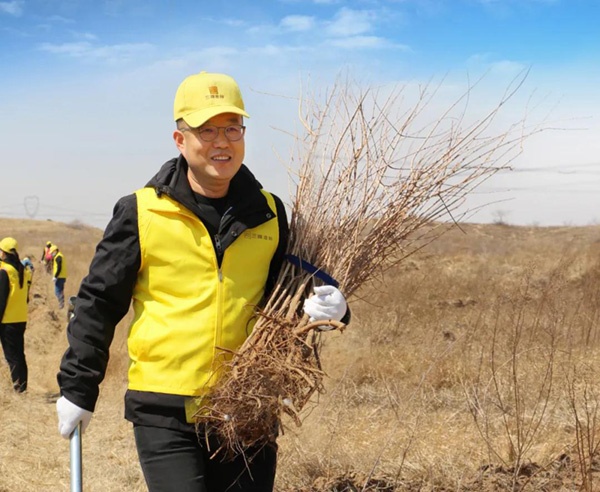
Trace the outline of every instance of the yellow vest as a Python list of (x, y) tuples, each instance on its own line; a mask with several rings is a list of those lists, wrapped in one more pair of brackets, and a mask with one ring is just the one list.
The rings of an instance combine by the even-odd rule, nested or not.
[(19, 277), (18, 272), (11, 264), (4, 262), (0, 262), (0, 268), (7, 272), (9, 280), (9, 294), (5, 310), (2, 319), (2, 323), (18, 323), (27, 321), (28, 308), (27, 305), (27, 296), (28, 290), (26, 273), (24, 273), (24, 279), (22, 288), (19, 284)]
[[(67, 271), (65, 258), (61, 252), (58, 252), (54, 258), (53, 267), (53, 273), (56, 278), (67, 278)], [(61, 270), (58, 276), (56, 274), (57, 268), (58, 268), (56, 260), (59, 256), (62, 260), (61, 265)]]
[[(220, 270), (210, 235), (198, 217), (182, 205), (165, 195), (158, 198), (152, 187), (136, 191), (141, 264), (133, 294), (134, 319), (128, 335), (129, 367), (129, 389), (189, 396), (202, 396), (217, 382), (223, 363), (231, 358), (231, 353), (240, 347), (252, 330), (255, 308), (262, 299), (271, 261), (279, 240), (278, 221), (276, 217), (253, 229), (246, 230), (226, 249)], [(276, 211), (275, 201), (269, 193), (263, 191), (271, 210)]]

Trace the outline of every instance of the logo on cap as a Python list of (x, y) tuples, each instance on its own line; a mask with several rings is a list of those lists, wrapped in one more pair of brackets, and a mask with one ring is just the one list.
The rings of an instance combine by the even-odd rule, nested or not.
[(209, 95), (205, 96), (207, 100), (208, 99), (224, 99), (225, 97), (226, 96), (220, 94), (217, 86), (210, 86), (208, 87), (209, 91)]

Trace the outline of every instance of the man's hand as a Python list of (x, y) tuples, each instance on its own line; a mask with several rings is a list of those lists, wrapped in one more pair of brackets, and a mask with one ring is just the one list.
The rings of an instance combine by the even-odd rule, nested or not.
[(55, 277), (53, 277), (52, 281), (55, 283), (57, 280), (57, 278)]
[(89, 424), (92, 417), (92, 412), (81, 408), (71, 402), (62, 395), (56, 402), (56, 406), (58, 417), (58, 426), (59, 432), (63, 438), (68, 439), (80, 421), (82, 424), (81, 429), (81, 433), (83, 433)]
[(339, 321), (343, 318), (347, 310), (347, 303), (342, 293), (336, 287), (329, 285), (320, 286), (314, 287), (314, 294), (304, 301), (303, 308), (304, 312), (310, 317), (310, 321), (332, 320)]

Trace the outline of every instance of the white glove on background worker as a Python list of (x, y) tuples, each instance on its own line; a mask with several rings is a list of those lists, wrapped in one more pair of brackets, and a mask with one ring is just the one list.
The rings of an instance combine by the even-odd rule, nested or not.
[(62, 395), (56, 402), (56, 407), (59, 421), (58, 426), (59, 432), (63, 438), (68, 439), (80, 421), (82, 423), (81, 430), (82, 435), (89, 424), (92, 417), (92, 412), (81, 408), (71, 402)]
[(347, 303), (341, 291), (332, 285), (314, 286), (314, 294), (304, 301), (303, 308), (304, 312), (310, 317), (310, 321), (332, 320), (339, 321), (343, 318), (347, 311)]

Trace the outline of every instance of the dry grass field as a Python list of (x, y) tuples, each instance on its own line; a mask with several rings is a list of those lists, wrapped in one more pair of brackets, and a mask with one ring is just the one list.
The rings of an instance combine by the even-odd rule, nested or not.
[[(351, 302), (353, 321), (345, 331), (326, 334), (322, 357), (327, 374), (326, 391), (306, 412), (303, 427), (288, 426), (279, 441), (280, 456), (276, 486), (278, 491), (587, 491), (600, 490), (600, 319), (600, 226), (547, 228), (467, 224), (452, 230), (384, 275), (380, 283), (366, 287)], [(51, 278), (38, 267), (34, 278), (25, 350), (29, 366), (29, 389), (25, 395), (13, 394), (5, 362), (0, 367), (0, 492), (69, 491), (69, 445), (58, 434), (54, 405), (57, 395), (56, 373), (65, 344), (66, 311), (58, 311)], [(123, 418), (123, 396), (126, 384), (125, 319), (114, 342), (108, 371), (95, 415), (83, 439), (84, 489), (90, 492), (145, 491), (129, 424)], [(21, 254), (33, 254), (37, 262), (47, 239), (59, 245), (68, 263), (67, 295), (75, 294), (102, 232), (79, 224), (0, 219), (0, 236), (12, 235), (19, 241)]]

